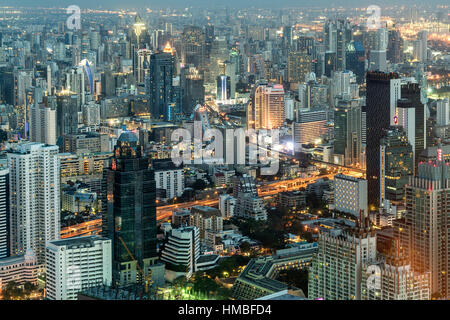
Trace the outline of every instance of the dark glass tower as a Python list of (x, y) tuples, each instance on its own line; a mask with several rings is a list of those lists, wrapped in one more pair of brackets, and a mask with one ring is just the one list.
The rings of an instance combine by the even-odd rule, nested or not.
[(150, 72), (147, 81), (147, 92), (150, 96), (150, 102), (151, 114), (153, 119), (160, 119), (169, 120), (168, 110), (169, 104), (173, 102), (173, 88), (172, 83), (173, 79), (173, 57), (171, 53), (162, 52), (151, 55), (150, 60)]
[(380, 187), (381, 199), (385, 199), (389, 200), (395, 204), (402, 205), (404, 204), (405, 194), (405, 185), (408, 184), (409, 178), (413, 173), (413, 150), (402, 128), (393, 126), (387, 132), (385, 137), (381, 139), (380, 156), (381, 157), (380, 168), (381, 185)]
[(402, 99), (408, 102), (410, 106), (415, 109), (415, 148), (414, 152), (416, 156), (415, 159), (415, 167), (417, 170), (418, 162), (418, 157), (426, 147), (426, 116), (425, 107), (421, 100), (421, 91), (418, 83), (407, 83), (401, 87), (401, 95)]
[(366, 77), (366, 139), (367, 143), (366, 152), (366, 175), (368, 182), (368, 196), (369, 210), (379, 206), (380, 184), (380, 140), (389, 128), (391, 120), (391, 94), (396, 94), (390, 91), (396, 90), (391, 81), (391, 80), (400, 78), (397, 73), (367, 72)]
[[(145, 157), (136, 135), (130, 132), (125, 132), (120, 136), (114, 149), (114, 155), (112, 159), (111, 167), (104, 170), (104, 186), (106, 190), (106, 198), (103, 208), (103, 235), (113, 240), (113, 252), (112, 256), (113, 274), (113, 284), (118, 285), (125, 285), (142, 281), (139, 266), (146, 274), (157, 256), (156, 247), (156, 209), (155, 202), (156, 198), (154, 172), (149, 166), (149, 158)], [(136, 267), (136, 261), (130, 256), (130, 252), (140, 265)]]
[(356, 75), (357, 83), (360, 84), (364, 82), (365, 68), (365, 51), (363, 46), (361, 42), (353, 41), (347, 45), (346, 54), (346, 64), (347, 70), (351, 71)]

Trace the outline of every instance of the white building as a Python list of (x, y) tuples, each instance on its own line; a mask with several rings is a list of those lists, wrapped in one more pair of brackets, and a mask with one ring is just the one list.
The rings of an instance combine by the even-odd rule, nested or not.
[(31, 141), (44, 143), (52, 145), (56, 145), (56, 139), (57, 141), (56, 132), (56, 109), (52, 109), (43, 105), (33, 105), (30, 110), (30, 135)]
[(436, 122), (438, 126), (445, 126), (450, 124), (450, 115), (449, 100), (450, 99), (447, 98), (440, 100), (437, 101), (436, 110), (437, 108), (437, 113), (436, 118), (437, 116), (437, 122)]
[(38, 143), (24, 142), (16, 145), (7, 153), (10, 175), (10, 209), (11, 255), (24, 254), (29, 248), (33, 249), (40, 264), (45, 262), (45, 247), (47, 243), (60, 238), (60, 162), (58, 157), (59, 147)]
[(154, 160), (153, 165), (155, 174), (156, 188), (159, 189), (165, 190), (165, 195), (164, 199), (172, 199), (175, 197), (180, 197), (183, 193), (185, 188), (184, 171), (183, 167), (176, 167), (172, 161), (162, 160), (163, 161)]
[(186, 275), (188, 279), (195, 271), (196, 262), (200, 255), (200, 234), (197, 227), (182, 227), (180, 228), (171, 230), (167, 243), (162, 251), (161, 260), (176, 265), (187, 266)]
[(219, 209), (222, 215), (222, 218), (229, 218), (233, 216), (234, 214), (235, 207), (236, 203), (236, 198), (232, 197), (231, 195), (225, 194), (226, 195), (221, 195), (219, 198)]
[(82, 110), (83, 116), (83, 121), (84, 125), (88, 126), (95, 125), (100, 125), (100, 105), (97, 104), (92, 101), (85, 105), (84, 105)]
[(95, 286), (103, 284), (107, 285), (111, 285), (112, 279), (112, 240), (98, 236), (88, 236), (86, 237), (79, 237), (62, 240), (58, 240), (49, 242), (46, 249), (46, 290), (47, 298), (54, 300), (76, 300), (78, 292), (83, 288)]
[(335, 210), (345, 212), (358, 217), (361, 210), (367, 215), (368, 213), (367, 188), (367, 180), (366, 180), (340, 174), (335, 176), (335, 193), (334, 198)]
[(237, 199), (234, 212), (234, 215), (240, 217), (247, 219), (252, 218), (256, 220), (267, 220), (267, 211), (264, 204), (264, 199), (253, 195), (252, 193), (240, 193)]
[(9, 250), (8, 246), (9, 240), (9, 229), (8, 231), (9, 219), (9, 168), (0, 168), (0, 259), (5, 258), (9, 255)]
[(44, 266), (38, 264), (37, 259), (32, 249), (28, 249), (25, 255), (20, 255), (8, 257), (9, 258), (0, 259), (0, 292), (10, 281), (14, 281), (21, 285), (26, 284), (24, 283), (29, 282), (36, 285), (39, 271)]

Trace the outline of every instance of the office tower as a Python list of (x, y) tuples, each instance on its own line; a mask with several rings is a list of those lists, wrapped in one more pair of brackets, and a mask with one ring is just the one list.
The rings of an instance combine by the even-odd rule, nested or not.
[(362, 140), (361, 135), (362, 131), (361, 124), (362, 117), (361, 112), (360, 100), (356, 99), (351, 100), (339, 100), (334, 112), (334, 155), (340, 158), (340, 163), (346, 166), (357, 165), (361, 163)]
[(292, 26), (283, 26), (283, 41), (286, 48), (290, 48), (293, 44), (293, 33)]
[(57, 130), (57, 121), (56, 123), (57, 115), (57, 110), (47, 106), (43, 104), (36, 104), (31, 107), (30, 114), (30, 140), (34, 142), (39, 142), (52, 145), (56, 145), (57, 137), (56, 138)]
[(414, 165), (413, 148), (403, 130), (401, 127), (393, 126), (387, 131), (385, 136), (380, 141), (380, 204), (384, 204), (384, 200), (388, 200), (395, 204), (403, 205), (405, 197), (405, 186), (408, 182), (409, 176), (413, 174)]
[(345, 52), (347, 44), (352, 40), (352, 28), (351, 23), (347, 20), (330, 20), (325, 23), (324, 28), (324, 41), (327, 51), (334, 52), (336, 55), (336, 70), (345, 70), (346, 68)]
[(337, 98), (349, 100), (350, 99), (359, 97), (359, 90), (358, 86), (356, 82), (356, 78), (355, 74), (351, 71), (346, 70), (344, 71), (338, 71), (333, 74), (332, 81), (330, 87), (331, 100), (332, 106), (336, 106), (336, 102)]
[(96, 126), (100, 125), (100, 105), (96, 103), (92, 101), (82, 107), (83, 117), (83, 122), (85, 126)]
[(324, 67), (323, 74), (327, 76), (327, 77), (331, 77), (334, 71), (335, 72), (337, 69), (336, 63), (337, 65), (336, 58), (336, 53), (331, 51), (326, 51), (324, 55)]
[(85, 104), (86, 100), (85, 99), (85, 76), (83, 67), (80, 66), (72, 68), (67, 74), (66, 72), (66, 84), (65, 88), (66, 90), (78, 95), (79, 97), (78, 103), (78, 107)]
[(356, 76), (357, 83), (360, 84), (364, 82), (365, 72), (365, 51), (363, 46), (361, 42), (356, 41), (352, 41), (347, 45), (346, 52), (346, 69), (352, 71)]
[(197, 68), (203, 68), (205, 51), (205, 36), (202, 29), (196, 26), (186, 26), (183, 31), (182, 36), (182, 50), (181, 61), (183, 65), (193, 64)]
[(289, 52), (288, 61), (288, 81), (292, 83), (298, 83), (305, 82), (305, 77), (312, 72), (312, 56), (305, 50), (303, 51), (293, 51)]
[(46, 251), (46, 297), (51, 300), (77, 300), (77, 296), (80, 290), (101, 285), (111, 285), (112, 281), (112, 268), (111, 264), (112, 244), (112, 240), (95, 235), (94, 236), (78, 237), (68, 239), (51, 241), (47, 244)]
[(192, 66), (187, 67), (189, 68), (183, 68), (181, 72), (181, 88), (183, 88), (182, 102), (183, 112), (187, 115), (191, 115), (196, 105), (203, 105), (205, 101), (205, 94), (204, 79), (201, 73), (199, 73), (199, 70)]
[[(140, 268), (147, 275), (156, 257), (156, 210), (155, 203), (156, 199), (154, 173), (149, 167), (149, 159), (143, 155), (142, 147), (139, 143), (138, 138), (131, 132), (126, 132), (121, 134), (114, 149), (111, 167), (104, 169), (104, 193), (106, 197), (103, 209), (102, 223), (103, 235), (112, 240), (113, 250), (112, 260), (113, 276), (113, 284), (122, 286), (143, 281), (142, 276), (139, 272)], [(132, 256), (127, 252), (131, 252)]]
[(60, 137), (58, 143), (60, 147), (60, 152), (79, 153), (101, 153), (110, 151), (109, 142), (109, 135), (102, 133), (102, 134), (95, 132), (88, 132), (90, 133), (70, 134), (64, 135)]
[(217, 100), (221, 101), (225, 101), (230, 99), (231, 97), (231, 88), (230, 77), (225, 75), (221, 75), (217, 77), (217, 90), (216, 92)]
[(369, 206), (370, 211), (379, 206), (379, 201), (380, 179), (379, 175), (380, 153), (380, 140), (383, 136), (394, 120), (396, 103), (400, 96), (400, 80), (398, 74), (394, 73), (389, 74), (378, 72), (368, 72), (366, 78), (367, 87), (366, 96), (366, 135), (367, 139), (366, 154), (366, 166), (367, 170), (366, 174), (368, 182)]
[(5, 258), (9, 256), (10, 248), (10, 198), (9, 200), (10, 195), (9, 168), (5, 167), (0, 167), (0, 259)]
[(24, 254), (28, 249), (32, 249), (39, 263), (45, 263), (45, 246), (49, 241), (59, 239), (60, 235), (60, 163), (57, 155), (59, 151), (57, 146), (51, 146), (39, 143), (25, 142), (13, 147), (7, 154), (10, 173), (10, 207), (11, 255), (17, 255)]
[(438, 100), (436, 104), (436, 124), (439, 126), (446, 126), (450, 124), (450, 113), (449, 100), (450, 99), (446, 98), (444, 99)]
[(284, 91), (283, 86), (278, 84), (274, 85), (261, 84), (256, 86), (252, 93), (250, 102), (248, 103), (247, 116), (248, 127), (256, 130), (261, 129), (273, 129), (280, 128), (283, 124), (284, 120)]
[(78, 131), (78, 122), (79, 102), (79, 96), (70, 92), (65, 91), (57, 93), (56, 97), (57, 107), (56, 111), (57, 125), (57, 137), (61, 136), (65, 134), (76, 134)]
[(414, 126), (415, 134), (414, 144), (415, 168), (417, 168), (417, 157), (422, 151), (426, 149), (426, 109), (425, 105), (421, 101), (421, 91), (418, 83), (413, 83), (408, 83), (401, 85), (401, 96), (402, 100), (405, 99), (406, 104), (408, 104), (415, 109), (415, 122)]
[(428, 31), (424, 30), (421, 30), (417, 35), (417, 39), (413, 44), (413, 54), (415, 59), (420, 62), (426, 62), (428, 59), (428, 47), (427, 43), (428, 37)]
[(449, 243), (450, 239), (449, 226), (450, 173), (448, 164), (443, 162), (442, 151), (440, 145), (437, 150), (437, 161), (428, 163), (420, 163), (415, 177), (411, 177), (409, 182), (406, 186), (406, 212), (404, 216), (404, 230), (400, 232), (408, 236), (402, 238), (402, 246), (408, 249), (409, 259), (412, 269), (417, 272), (431, 272), (431, 294), (445, 299), (449, 299)]
[[(383, 259), (371, 264), (363, 264), (362, 270), (361, 295), (361, 300), (431, 300), (430, 285), (430, 272), (420, 273), (413, 271), (410, 264), (398, 239), (395, 239), (389, 250)], [(372, 279), (375, 266), (379, 268), (378, 278)]]
[(368, 214), (367, 193), (367, 180), (356, 178), (349, 176), (339, 174), (335, 176), (335, 189), (334, 198), (335, 210), (351, 214), (357, 217), (362, 212), (367, 215)]
[(148, 76), (150, 68), (151, 68), (151, 59), (152, 51), (147, 49), (139, 49), (136, 53), (137, 57), (136, 58), (136, 69), (132, 71), (135, 75), (137, 84), (138, 83), (144, 83), (144, 79)]
[(196, 270), (196, 264), (200, 254), (200, 237), (198, 228), (194, 226), (184, 227), (176, 229), (172, 229), (166, 243), (165, 244), (161, 254), (161, 260), (173, 265), (184, 266), (186, 267), (186, 277), (189, 279)]
[(369, 70), (374, 71), (387, 72), (387, 56), (388, 34), (387, 30), (384, 28), (378, 28), (375, 32), (373, 41), (369, 55)]
[(151, 55), (150, 60), (150, 71), (146, 86), (148, 91), (147, 94), (150, 95), (150, 106), (151, 114), (153, 119), (162, 119), (166, 120), (169, 118), (168, 113), (168, 107), (171, 102), (172, 104), (173, 94), (172, 84), (173, 78), (173, 57), (170, 53), (162, 52)]
[(392, 64), (402, 63), (403, 53), (403, 40), (402, 38), (399, 30), (390, 30), (389, 29), (388, 34), (387, 60)]
[(373, 229), (369, 229), (369, 223), (368, 218), (360, 218), (355, 228), (348, 230), (343, 230), (339, 229), (320, 232), (318, 242), (318, 252), (314, 254), (308, 276), (308, 298), (313, 299), (338, 300), (361, 300), (361, 286), (362, 270), (363, 264), (370, 264), (376, 260), (376, 235)]
[(303, 110), (297, 110), (300, 112), (297, 114), (298, 120), (292, 124), (292, 128), (294, 144), (294, 149), (299, 152), (302, 144), (309, 144), (311, 143), (320, 144), (323, 137), (327, 135), (328, 131), (327, 122), (328, 124), (328, 113), (326, 110), (316, 109), (310, 110), (307, 109)]
[(311, 73), (309, 79), (306, 84), (299, 84), (299, 94), (300, 108), (305, 109), (310, 109), (316, 107), (323, 107), (328, 105), (328, 94), (329, 90), (327, 85), (320, 84), (316, 82), (314, 73)]
[(294, 108), (295, 110), (294, 103), (294, 99), (288, 96), (284, 98), (284, 102), (285, 118), (286, 119), (293, 121), (295, 119), (294, 114)]
[(404, 98), (397, 101), (397, 114), (394, 119), (394, 123), (402, 128), (406, 136), (408, 142), (411, 144), (413, 152), (413, 160), (416, 157), (415, 152), (416, 127), (416, 110), (412, 104), (410, 100)]

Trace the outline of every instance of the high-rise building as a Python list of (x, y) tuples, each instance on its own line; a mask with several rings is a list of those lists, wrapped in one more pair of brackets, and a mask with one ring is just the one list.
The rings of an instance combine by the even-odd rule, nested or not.
[(150, 71), (146, 86), (150, 97), (150, 102), (151, 114), (153, 119), (162, 119), (167, 120), (169, 117), (168, 112), (169, 104), (173, 102), (173, 91), (172, 87), (173, 75), (173, 57), (171, 53), (161, 52), (151, 55), (150, 60)]
[(361, 42), (353, 41), (347, 45), (346, 54), (346, 69), (352, 71), (356, 76), (357, 83), (360, 84), (364, 82), (365, 70), (365, 51), (363, 46)]
[(7, 154), (10, 173), (10, 207), (11, 255), (25, 254), (28, 249), (32, 249), (39, 263), (45, 263), (45, 246), (49, 241), (59, 239), (60, 235), (60, 164), (58, 156), (59, 150), (57, 146), (51, 146), (39, 143), (25, 142), (13, 147)]
[(339, 19), (335, 20), (330, 20), (325, 23), (324, 28), (324, 41), (327, 51), (334, 52), (336, 55), (336, 70), (345, 70), (346, 66), (345, 53), (347, 45), (352, 39), (352, 28), (351, 23), (347, 20), (342, 20)]
[(10, 194), (9, 185), (9, 169), (6, 167), (0, 167), (0, 259), (5, 258), (9, 256), (10, 248), (10, 202), (9, 198)]
[(30, 140), (34, 142), (39, 142), (48, 144), (52, 145), (56, 145), (57, 139), (56, 132), (57, 128), (57, 111), (53, 109), (42, 104), (38, 104), (33, 106), (30, 111)]
[(328, 119), (328, 111), (319, 109), (315, 110), (316, 109), (310, 110), (306, 109), (304, 110), (298, 110), (300, 111), (297, 115), (298, 117), (298, 121), (292, 123), (292, 128), (294, 144), (295, 151), (300, 150), (302, 144), (318, 143), (323, 137), (327, 135), (328, 131), (327, 125)]
[(80, 111), (79, 102), (79, 96), (72, 92), (64, 91), (57, 94), (56, 99), (57, 107), (56, 111), (57, 127), (57, 137), (61, 136), (64, 134), (76, 134), (78, 131), (78, 112)]
[(305, 50), (303, 51), (290, 51), (288, 58), (288, 81), (292, 83), (299, 83), (304, 82), (307, 75), (312, 72), (312, 56)]
[(181, 61), (183, 65), (193, 64), (197, 68), (202, 68), (204, 63), (205, 49), (205, 35), (201, 27), (193, 26), (186, 26), (183, 31), (182, 36), (182, 50)]
[(389, 29), (388, 34), (387, 60), (392, 64), (402, 63), (403, 51), (403, 40), (402, 38), (399, 30), (390, 30)]
[(248, 128), (251, 128), (256, 130), (261, 129), (273, 129), (280, 128), (283, 124), (284, 120), (284, 90), (282, 85), (272, 85), (260, 84), (254, 89), (248, 106), (247, 113)]
[(366, 174), (368, 182), (368, 198), (370, 210), (379, 206), (379, 201), (380, 179), (379, 175), (380, 153), (380, 140), (384, 135), (386, 131), (394, 121), (396, 103), (399, 98), (401, 93), (400, 88), (400, 80), (398, 74), (394, 73), (388, 74), (380, 72), (368, 72), (366, 78), (367, 87), (366, 98), (366, 135), (367, 139), (366, 156), (366, 166), (367, 170)]
[(112, 281), (112, 261), (111, 257), (112, 251), (112, 240), (98, 236), (87, 236), (85, 237), (77, 237), (68, 239), (51, 241), (47, 244), (46, 251), (46, 297), (51, 300), (76, 300), (79, 292), (84, 289), (101, 285), (111, 285)]
[(409, 176), (413, 174), (414, 164), (413, 149), (401, 127), (391, 127), (380, 141), (380, 204), (383, 204), (385, 199), (390, 201), (395, 204), (403, 205), (405, 197), (405, 186), (408, 182)]
[(413, 124), (415, 133), (414, 144), (413, 143), (414, 150), (413, 150), (415, 158), (415, 168), (417, 168), (418, 159), (417, 159), (421, 152), (426, 149), (426, 109), (425, 105), (421, 101), (421, 90), (418, 83), (409, 82), (401, 85), (401, 96), (402, 100), (405, 99), (412, 109), (414, 108), (415, 123)]
[(367, 193), (367, 180), (356, 178), (349, 176), (340, 174), (336, 175), (334, 180), (335, 184), (334, 195), (334, 199), (335, 209), (339, 211), (351, 214), (356, 217), (362, 212), (367, 215), (368, 214)]
[(314, 254), (308, 276), (309, 277), (308, 288), (308, 298), (313, 299), (338, 300), (361, 300), (361, 288), (362, 270), (364, 264), (370, 264), (376, 261), (377, 255), (376, 245), (377, 245), (375, 232), (369, 228), (369, 223), (368, 218), (362, 218), (356, 227), (349, 230), (344, 230), (340, 229), (334, 230), (324, 231), (319, 234), (318, 245), (318, 252)]
[(361, 111), (360, 100), (356, 99), (351, 100), (339, 100), (334, 112), (334, 120), (335, 124), (334, 129), (334, 152), (335, 156), (338, 155), (342, 158), (341, 163), (346, 166), (361, 164), (361, 153), (362, 149), (361, 134), (361, 118), (362, 120)]
[(450, 99), (447, 98), (440, 100), (437, 101), (436, 108), (437, 112), (436, 117), (436, 124), (439, 126), (446, 126), (450, 124), (450, 111), (449, 100)]
[(409, 182), (406, 186), (406, 212), (404, 216), (404, 224), (402, 232), (407, 237), (403, 237), (402, 247), (407, 248), (408, 256), (411, 266), (414, 271), (422, 273), (431, 272), (431, 293), (445, 299), (449, 298), (450, 292), (449, 257), (450, 233), (449, 223), (450, 211), (449, 207), (450, 191), (450, 172), (448, 164), (443, 161), (442, 150), (440, 145), (437, 150), (437, 161), (429, 163), (420, 163), (415, 177), (411, 177)]
[(404, 254), (404, 248), (400, 247), (400, 242), (396, 239), (386, 256), (382, 260), (369, 264), (363, 264), (362, 272), (361, 291), (361, 300), (428, 300), (431, 298), (430, 289), (430, 272), (420, 273), (413, 271), (410, 264)]
[[(143, 281), (139, 269), (143, 270), (146, 276), (156, 260), (156, 210), (155, 203), (156, 199), (154, 173), (149, 166), (149, 159), (143, 155), (143, 151), (136, 135), (131, 132), (126, 132), (121, 134), (114, 149), (111, 167), (104, 169), (104, 191), (105, 195), (103, 213), (103, 236), (113, 240), (112, 266), (113, 270), (113, 284), (122, 286)], [(127, 252), (131, 252), (132, 256)]]

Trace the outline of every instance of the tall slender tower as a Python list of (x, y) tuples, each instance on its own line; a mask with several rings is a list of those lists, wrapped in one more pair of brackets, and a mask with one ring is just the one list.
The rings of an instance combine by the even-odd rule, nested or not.
[(113, 240), (113, 253), (112, 257), (113, 279), (113, 285), (123, 286), (128, 284), (139, 283), (143, 281), (139, 268), (147, 275), (152, 266), (156, 261), (156, 208), (155, 203), (156, 199), (154, 173), (150, 166), (149, 158), (145, 157), (138, 139), (133, 132), (124, 132), (119, 138), (115, 147), (111, 167), (104, 170), (104, 185), (106, 196), (103, 211), (103, 235)]
[(366, 100), (366, 135), (367, 139), (366, 156), (366, 174), (368, 182), (368, 193), (369, 209), (372, 210), (379, 206), (380, 179), (379, 175), (380, 169), (380, 140), (392, 124), (394, 124), (394, 119), (397, 101), (401, 96), (399, 75), (395, 73), (372, 72), (368, 72), (366, 76), (367, 87)]
[(10, 221), (11, 243), (11, 255), (24, 254), (31, 248), (34, 252), (39, 263), (45, 263), (45, 246), (50, 241), (59, 239), (60, 235), (60, 164), (58, 156), (59, 148), (55, 146), (51, 146), (40, 143), (25, 142), (19, 144), (7, 153), (10, 175), (10, 206), (11, 214)]
[(419, 163), (416, 176), (410, 178), (410, 182), (406, 187), (406, 213), (404, 219), (405, 227), (403, 232), (409, 236), (403, 246), (408, 249), (409, 257), (413, 270), (419, 272), (431, 272), (431, 293), (447, 299), (450, 297), (449, 276), (449, 252), (450, 230), (449, 226), (450, 214), (450, 168), (449, 163), (444, 163), (441, 146), (437, 146), (437, 162)]

